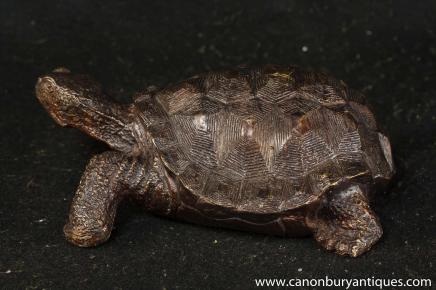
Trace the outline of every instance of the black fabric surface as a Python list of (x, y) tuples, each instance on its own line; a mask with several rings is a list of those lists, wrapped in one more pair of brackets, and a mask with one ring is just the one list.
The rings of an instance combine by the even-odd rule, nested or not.
[[(436, 6), (434, 1), (245, 1), (83, 1), (27, 1), (1, 0), (0, 5), (0, 195), (0, 289), (78, 288), (125, 289), (255, 289), (254, 278), (321, 278), (325, 276), (341, 278), (431, 278), (435, 284), (436, 230), (436, 96)], [(398, 173), (389, 192), (378, 195), (376, 207), (385, 231), (383, 238), (370, 252), (356, 259), (337, 256), (321, 249), (313, 239), (289, 239), (197, 226), (152, 216), (133, 205), (122, 204), (112, 237), (107, 243), (97, 248), (85, 249), (72, 246), (64, 240), (62, 230), (71, 200), (87, 161), (95, 154), (106, 150), (105, 146), (73, 129), (64, 129), (56, 125), (35, 98), (34, 87), (37, 77), (59, 66), (65, 66), (73, 71), (92, 74), (119, 101), (128, 102), (133, 93), (150, 85), (162, 86), (203, 71), (241, 64), (271, 63), (299, 65), (326, 70), (366, 94), (390, 137)]]

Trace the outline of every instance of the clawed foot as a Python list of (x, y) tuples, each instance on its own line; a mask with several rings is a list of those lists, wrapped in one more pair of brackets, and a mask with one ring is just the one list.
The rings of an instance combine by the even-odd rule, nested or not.
[(371, 209), (361, 188), (357, 185), (353, 185), (340, 191), (325, 199), (311, 222), (314, 226), (314, 237), (323, 247), (330, 251), (334, 251), (338, 254), (356, 257), (369, 250), (380, 238), (383, 232), (377, 217)]
[(90, 247), (98, 245), (106, 241), (110, 237), (112, 227), (101, 225), (97, 223), (92, 224), (86, 223), (77, 223), (68, 222), (64, 227), (64, 233), (67, 240), (75, 245), (82, 247)]
[(349, 221), (349, 224), (338, 224), (333, 220), (330, 224), (326, 224), (320, 227), (314, 235), (315, 239), (325, 248), (330, 251), (334, 251), (338, 254), (343, 255), (348, 255), (353, 257), (357, 257), (370, 249), (374, 243), (378, 241), (382, 235), (382, 229), (378, 223), (374, 223), (366, 228), (357, 226), (352, 224), (353, 221)]

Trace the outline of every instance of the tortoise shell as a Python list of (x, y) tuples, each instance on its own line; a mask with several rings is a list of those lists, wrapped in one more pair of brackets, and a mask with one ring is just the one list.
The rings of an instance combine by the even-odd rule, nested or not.
[(151, 138), (157, 152), (166, 167), (176, 176), (183, 186), (204, 203), (250, 212), (274, 213), (300, 207), (316, 200), (331, 187), (346, 180), (359, 178), (371, 181), (390, 178), (393, 170), (389, 142), (378, 130), (374, 116), (367, 107), (362, 95), (352, 91), (343, 83), (326, 74), (291, 66), (287, 67), (269, 65), (255, 68), (241, 67), (224, 71), (201, 74), (159, 91), (144, 95), (135, 102), (142, 122)]

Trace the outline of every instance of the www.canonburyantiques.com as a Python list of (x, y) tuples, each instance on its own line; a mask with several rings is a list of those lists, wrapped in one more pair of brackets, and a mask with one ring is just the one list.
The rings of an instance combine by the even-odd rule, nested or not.
[(264, 278), (254, 279), (255, 286), (260, 287), (340, 287), (343, 289), (351, 289), (355, 287), (372, 287), (380, 289), (391, 287), (426, 287), (430, 288), (432, 285), (431, 279), (425, 278), (406, 279), (400, 278), (377, 278), (373, 277), (369, 278), (331, 278), (327, 276), (323, 278), (292, 278), (288, 279), (272, 278)]

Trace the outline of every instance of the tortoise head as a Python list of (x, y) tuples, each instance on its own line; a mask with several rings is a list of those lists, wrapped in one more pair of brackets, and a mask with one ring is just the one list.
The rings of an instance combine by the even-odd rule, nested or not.
[(100, 98), (101, 92), (100, 85), (85, 75), (72, 74), (68, 69), (62, 68), (57, 68), (52, 73), (39, 77), (36, 86), (36, 95), (39, 100), (56, 122), (63, 126), (70, 124), (77, 115), (75, 112), (81, 105), (92, 105), (93, 102)]

